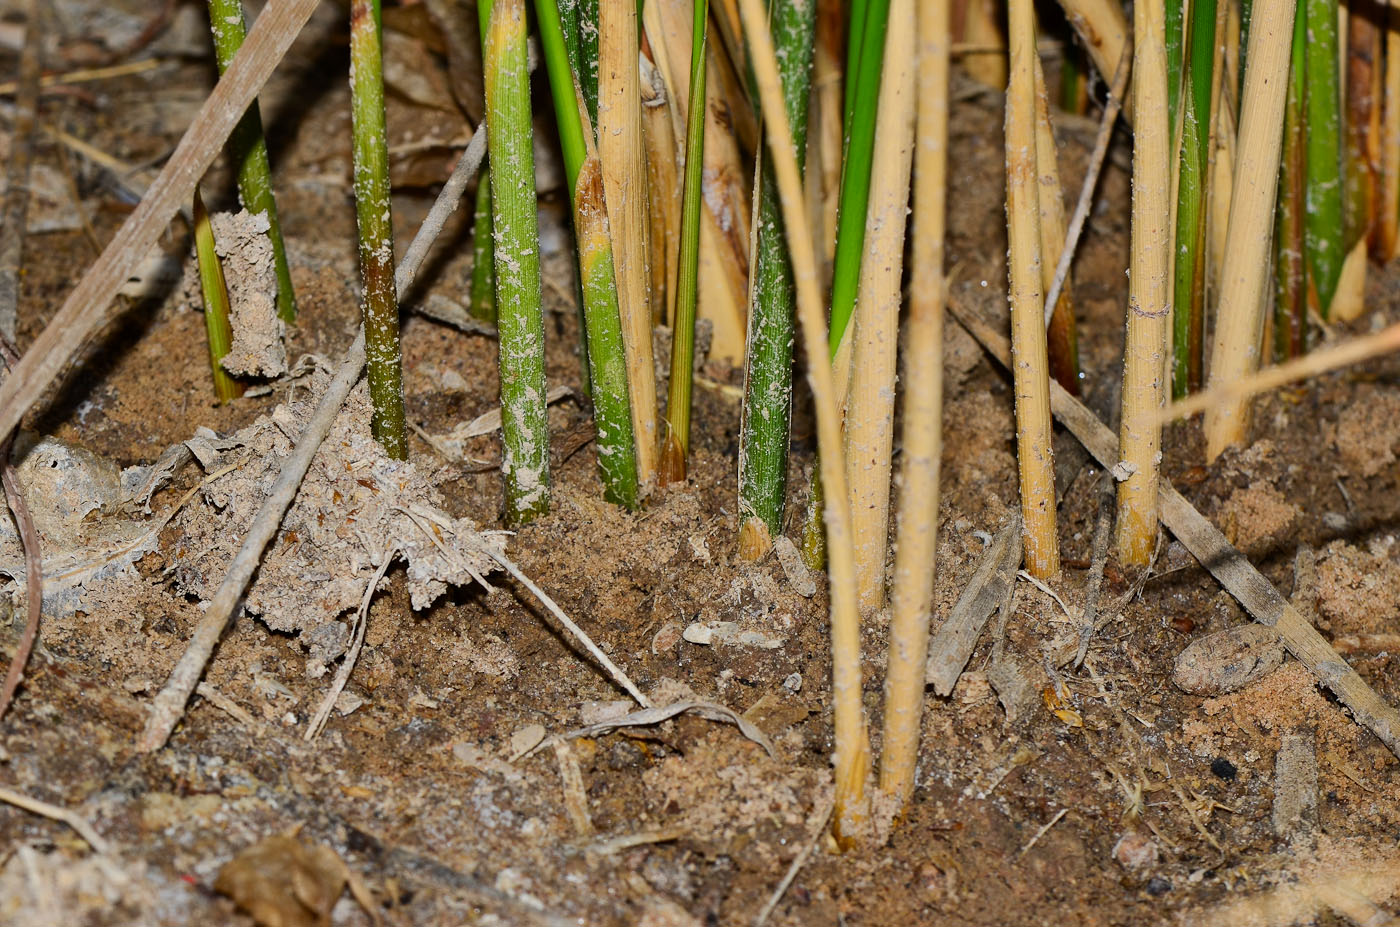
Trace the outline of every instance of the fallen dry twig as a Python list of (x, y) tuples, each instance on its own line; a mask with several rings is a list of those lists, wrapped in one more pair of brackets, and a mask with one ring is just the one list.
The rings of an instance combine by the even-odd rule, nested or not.
[(991, 615), (1014, 586), (1022, 558), (1021, 535), (1021, 521), (1018, 513), (995, 536), (984, 552), (978, 567), (952, 610), (934, 635), (925, 667), (925, 681), (932, 685), (938, 695), (946, 697), (951, 693), (975, 647), (977, 640)]
[(753, 922), (753, 927), (763, 927), (800, 871), (812, 854), (826, 828), (827, 823), (834, 809), (834, 801), (825, 801), (814, 813), (809, 821), (809, 838), (790, 866)]
[(108, 852), (109, 845), (84, 818), (71, 811), (0, 786), (0, 801), (21, 809), (68, 825), (97, 853), (104, 854)]
[[(1226, 538), (1223, 534), (1165, 479), (1161, 483), (1160, 520), (1195, 557), (1233, 595), (1258, 622), (1276, 628), (1286, 648), (1350, 709), (1356, 721), (1376, 735), (1393, 753), (1400, 757), (1400, 713), (1386, 702), (1355, 672), (1326, 640)], [(1116, 437), (1089, 409), (1052, 381), (1051, 398), (1053, 415), (1107, 468), (1118, 462)], [(1011, 356), (1007, 340), (974, 310), (950, 300), (949, 310), (995, 359), (1006, 366)]]

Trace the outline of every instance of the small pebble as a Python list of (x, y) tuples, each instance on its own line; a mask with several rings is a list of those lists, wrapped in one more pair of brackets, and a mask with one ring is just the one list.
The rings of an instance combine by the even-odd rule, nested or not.
[(1113, 847), (1112, 854), (1115, 860), (1126, 870), (1135, 871), (1151, 867), (1157, 863), (1159, 855), (1158, 847), (1152, 838), (1138, 831), (1129, 831), (1122, 836)]
[(1235, 781), (1237, 774), (1237, 767), (1224, 757), (1216, 757), (1211, 764), (1211, 772), (1217, 777), (1225, 781)]
[(1146, 892), (1150, 895), (1156, 897), (1171, 891), (1172, 887), (1171, 883), (1165, 879), (1159, 876), (1154, 876), (1148, 882), (1146, 886)]
[(800, 691), (802, 686), (802, 676), (798, 673), (792, 673), (783, 680), (783, 687), (787, 689), (791, 692), (796, 693)]
[(1188, 635), (1195, 631), (1196, 624), (1192, 618), (1184, 616), (1176, 616), (1171, 619), (1170, 624), (1173, 629), (1182, 634)]

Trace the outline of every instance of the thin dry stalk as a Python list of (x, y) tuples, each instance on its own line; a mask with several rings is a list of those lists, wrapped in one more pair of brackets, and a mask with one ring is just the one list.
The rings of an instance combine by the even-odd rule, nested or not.
[(149, 191), (67, 299), (0, 388), (0, 434), (9, 433), (60, 373), (93, 332), (107, 319), (115, 292), (128, 279), (182, 205), (190, 201), (197, 182), (216, 158), (235, 125), (317, 6), (317, 0), (285, 0), (268, 6), (258, 18), (242, 48), (203, 105)]
[(671, 325), (677, 284), (680, 225), (681, 184), (676, 159), (677, 143), (665, 79), (649, 54), (650, 43), (646, 41), (641, 65), (643, 136), (646, 145), (651, 219), (651, 310), (653, 323)]
[(949, 94), (950, 0), (926, 0), (917, 11), (917, 132), (913, 171), (912, 265), (905, 369), (902, 492), (897, 532), (888, 664), (885, 686), (884, 733), (879, 787), (902, 804), (912, 795), (922, 713), (937, 544), (943, 379), (944, 257)]
[(861, 695), (860, 630), (844, 468), (841, 464), (841, 437), (832, 370), (820, 360), (827, 356), (827, 331), (818, 280), (815, 248), (806, 231), (809, 227), (800, 176), (791, 144), (792, 132), (785, 112), (775, 53), (761, 0), (741, 0), (740, 10), (751, 53), (788, 235), (804, 348), (809, 359), (808, 374), (816, 412), (821, 477), (828, 494), (825, 509), (831, 605), (836, 794), (833, 826), (837, 841), (848, 846), (864, 828), (869, 814), (865, 788), (871, 760)]
[(1400, 323), (1395, 323), (1380, 331), (1317, 350), (1288, 362), (1267, 368), (1233, 382), (1219, 385), (1171, 405), (1160, 412), (1160, 418), (1165, 421), (1189, 417), (1220, 403), (1236, 401), (1332, 370), (1358, 363), (1400, 349)]
[(998, 50), (989, 53), (964, 55), (962, 61), (964, 67), (973, 79), (990, 87), (1005, 88), (1008, 76), (1007, 61), (1004, 52), (1006, 44), (999, 22), (1002, 4), (993, 0), (968, 0), (963, 6), (961, 44), (966, 47)]
[(842, 115), (843, 99), (842, 68), (845, 4), (840, 0), (817, 0), (818, 8), (812, 79), (812, 100), (809, 117), (809, 146), (806, 177), (808, 189), (808, 211), (812, 221), (812, 234), (820, 246), (820, 267), (823, 286), (828, 285), (836, 240), (843, 143)]
[[(1085, 46), (1095, 67), (1105, 78), (1114, 73), (1130, 38), (1126, 15), (1119, 0), (1061, 0), (1060, 4), (1069, 22)], [(1131, 107), (1125, 102), (1122, 114), (1127, 121), (1132, 122)]]
[(1047, 336), (1044, 323), (1041, 284), (1041, 241), (1036, 156), (1034, 62), (1036, 53), (1034, 15), (1031, 0), (1012, 0), (1008, 21), (1010, 72), (1005, 121), (1009, 258), (1009, 287), (1012, 341), (1016, 360), (1014, 378), (1020, 496), (1024, 527), (1024, 552), (1027, 569), (1038, 578), (1051, 577), (1059, 571), (1054, 474), (1048, 384)]
[[(914, 0), (891, 0), (880, 90), (860, 287), (853, 337), (852, 374), (846, 409), (845, 458), (850, 496), (859, 600), (862, 612), (868, 615), (884, 607), (885, 578), (894, 429), (894, 407), (905, 232), (914, 136), (916, 51)], [(927, 358), (923, 362), (936, 367), (937, 362)]]
[[(1294, 0), (1255, 0), (1252, 10), (1235, 171), (1236, 177), (1249, 179), (1233, 186), (1208, 384), (1230, 383), (1255, 371), (1259, 365), (1275, 201), (1281, 152), (1283, 116), (1288, 86), (1287, 73), (1295, 8)], [(1238, 399), (1208, 409), (1204, 425), (1207, 460), (1214, 460), (1225, 448), (1244, 439), (1248, 423), (1248, 403)]]
[[(1050, 115), (1049, 98), (1038, 53), (1034, 60), (1036, 95), (1037, 169), (1042, 256), (1041, 270), (1043, 287), (1047, 293), (1055, 288), (1055, 278), (1067, 243), (1067, 234), (1063, 192), (1058, 165), (1058, 151)], [(1068, 275), (1063, 279), (1048, 313), (1047, 347), (1051, 376), (1075, 396), (1079, 393), (1079, 370), (1076, 329), (1072, 295)]]
[(1161, 430), (1156, 414), (1166, 400), (1168, 348), (1171, 320), (1171, 173), (1172, 131), (1167, 118), (1168, 81), (1164, 29), (1165, 15), (1161, 0), (1135, 0), (1133, 91), (1138, 119), (1134, 126), (1134, 146), (1130, 281), (1124, 366), (1120, 447), (1128, 477), (1119, 483), (1117, 513), (1117, 551), (1125, 563), (1145, 566), (1151, 558), (1157, 537), (1157, 499)]
[(74, 812), (6, 788), (0, 787), (0, 803), (8, 804), (37, 815), (66, 824), (71, 828), (97, 853), (106, 854), (109, 850), (109, 845), (86, 820)]
[(599, 74), (597, 138), (612, 238), (619, 307), (628, 372), (639, 479), (643, 486), (655, 480), (658, 448), (657, 397), (653, 362), (651, 309), (647, 293), (649, 277), (649, 226), (647, 218), (647, 172), (641, 127), (641, 91), (639, 66), (637, 6), (634, 0), (601, 0), (599, 7)]
[[(10, 458), (15, 432), (11, 431), (0, 443), (0, 481), (3, 485), (3, 494), (18, 530), (22, 546), (25, 565), (26, 605), (26, 620), (20, 639), (10, 662), (0, 694), (0, 718), (3, 718), (16, 692), (37, 636), (41, 616), (43, 575), (40, 539)], [(7, 338), (0, 333), (0, 357), (6, 368), (12, 370), (18, 358)]]

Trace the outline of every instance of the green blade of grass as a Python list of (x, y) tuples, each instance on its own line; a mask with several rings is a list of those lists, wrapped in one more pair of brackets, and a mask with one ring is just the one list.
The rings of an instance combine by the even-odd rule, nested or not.
[(1305, 207), (1304, 232), (1310, 290), (1315, 294), (1319, 313), (1324, 320), (1328, 318), (1346, 252), (1343, 230), (1343, 210), (1340, 77), (1338, 59), (1338, 0), (1302, 0), (1307, 32), (1306, 76)]
[(708, 33), (708, 0), (694, 0), (691, 48), (691, 62), (683, 186), (678, 281), (667, 405), (667, 427), (660, 459), (660, 478), (663, 483), (679, 482), (685, 479), (689, 446), (690, 412), (693, 376), (695, 320), (698, 291), (699, 244), (701, 219), (705, 116), (706, 112), (706, 52)]
[(856, 75), (846, 78), (855, 82), (851, 97), (850, 115), (839, 199), (837, 239), (833, 268), (829, 346), (833, 359), (844, 340), (857, 297), (870, 185), (870, 166), (873, 155), (875, 128), (889, 0), (866, 0), (866, 14), (859, 35), (861, 46)]
[(591, 128), (585, 125), (585, 104), (567, 53), (568, 38), (555, 0), (537, 0), (536, 7), (542, 47), (553, 95), (566, 176), (572, 190), (589, 388), (594, 404), (600, 474), (608, 500), (631, 509), (637, 507), (639, 490), (634, 436), (612, 248), (599, 161), (590, 142)]
[(215, 240), (209, 216), (198, 190), (195, 190), (193, 205), (194, 232), (198, 270), (203, 298), (209, 357), (215, 394), (221, 404), (229, 402), (243, 394), (243, 385), (233, 378), (222, 366), (221, 361), (230, 351), (232, 337), (229, 316), (229, 297), (221, 263), (216, 250)]
[(353, 181), (359, 239), (359, 257), (364, 290), (362, 311), (365, 328), (368, 380), (373, 409), (371, 425), (374, 436), (393, 459), (406, 459), (407, 452), (397, 298), (394, 287), (394, 262), (378, 2), (374, 0), (354, 0), (351, 9), (351, 64)]
[(1178, 157), (1176, 244), (1173, 267), (1173, 346), (1172, 391), (1176, 399), (1200, 387), (1202, 373), (1206, 211), (1205, 191), (1209, 140), (1210, 103), (1215, 55), (1217, 0), (1196, 0), (1191, 4), (1188, 53), (1182, 101), (1182, 134)]
[(577, 0), (579, 63), (577, 67), (581, 92), (586, 104), (591, 124), (596, 125), (599, 87), (599, 0)]
[(508, 522), (521, 525), (549, 509), (550, 481), (538, 224), (532, 136), (525, 0), (484, 0), (480, 3), (485, 69), (485, 102), (492, 181), (492, 218), (495, 253), (496, 293), (505, 490)]
[(475, 196), (473, 228), (473, 262), (470, 286), (470, 315), (492, 324), (496, 323), (494, 241), (492, 222), (492, 202), (490, 174), (488, 169), (482, 168)]
[[(745, 374), (745, 393), (742, 411), (738, 470), (741, 556), (754, 560), (768, 549), (772, 538), (781, 532), (785, 496), (792, 395), (795, 289), (771, 160), (760, 151), (758, 177), (759, 218), (749, 310)], [(776, 0), (770, 12), (774, 40), (778, 50), (784, 99), (799, 169), (804, 165), (807, 140), (807, 120), (817, 5), (809, 0)]]
[[(266, 213), (269, 223), (268, 236), (272, 244), (278, 287), (277, 307), (279, 317), (288, 324), (296, 320), (296, 302), (272, 184), (268, 153), (258, 103), (254, 100), (229, 138), (229, 154), (236, 167), (239, 193), (243, 206), (251, 213)], [(246, 28), (240, 0), (209, 0), (208, 4), (217, 66), (222, 76), (246, 37)]]

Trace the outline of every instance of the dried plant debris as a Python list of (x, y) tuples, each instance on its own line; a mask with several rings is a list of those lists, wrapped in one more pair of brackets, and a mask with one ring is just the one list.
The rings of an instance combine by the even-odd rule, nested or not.
[(276, 314), (277, 285), (273, 247), (268, 236), (269, 222), (266, 213), (251, 214), (244, 210), (237, 213), (217, 213), (211, 217), (216, 245), (228, 286), (233, 340), (229, 352), (220, 363), (232, 375), (271, 378), (287, 373), (287, 356), (284, 342), (285, 324)]
[(333, 850), (323, 845), (305, 843), (293, 833), (271, 836), (242, 851), (220, 870), (214, 886), (217, 891), (230, 897), (242, 909), (249, 913), (260, 927), (329, 927), (331, 911), (347, 885), (347, 867)]
[[(248, 592), (244, 608), (278, 632), (309, 632), (319, 660), (335, 658), (327, 642), (345, 639), (322, 628), (359, 604), (367, 582), (384, 557), (398, 554), (408, 563), (407, 578), (413, 609), (425, 609), (452, 587), (479, 581), (495, 567), (484, 545), (501, 543), (477, 532), (474, 523), (445, 514), (441, 496), (413, 463), (391, 460), (369, 434), (369, 396), (363, 383), (351, 393), (319, 451)], [(309, 398), (281, 406), (225, 441), (227, 448), (200, 463), (215, 477), (206, 481), (199, 499), (180, 512), (172, 523), (177, 535), (170, 547), (170, 563), (178, 589), (207, 600), (215, 593), (251, 522), (316, 403)], [(314, 397), (325, 389), (320, 383), (309, 392)]]

